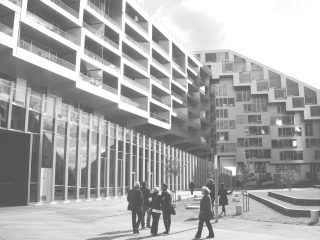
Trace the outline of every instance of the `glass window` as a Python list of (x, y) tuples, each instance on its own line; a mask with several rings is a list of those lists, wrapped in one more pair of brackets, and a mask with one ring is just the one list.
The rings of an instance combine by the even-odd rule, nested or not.
[(65, 136), (63, 136), (57, 135), (56, 140), (56, 160), (55, 179), (55, 185), (64, 185), (65, 173)]
[(11, 128), (14, 129), (24, 131), (25, 127), (25, 108), (23, 108), (13, 104), (12, 107), (12, 111)]
[(49, 116), (43, 115), (43, 128), (46, 132), (47, 131), (53, 132), (54, 130), (53, 128), (55, 127), (53, 125), (54, 121), (53, 117)]
[(316, 105), (317, 103), (317, 96), (316, 91), (313, 90), (309, 88), (305, 87), (304, 88), (305, 104), (308, 105), (314, 105), (312, 104)]
[(269, 70), (269, 78), (270, 88), (281, 88), (281, 78), (280, 74), (278, 74)]
[(216, 62), (216, 53), (205, 53), (205, 62)]
[(310, 106), (311, 114), (311, 116), (320, 116), (320, 106)]
[(304, 106), (304, 97), (299, 97), (297, 98), (292, 98), (292, 102), (293, 108), (303, 108)]
[[(0, 127), (6, 128), (8, 123), (8, 109), (9, 105), (8, 102), (0, 101)], [(1, 83), (0, 85), (1, 87)]]
[(43, 138), (42, 155), (42, 167), (45, 168), (52, 168), (53, 150), (53, 134), (48, 132), (43, 132)]
[(40, 113), (35, 112), (31, 111), (29, 111), (29, 116), (28, 127), (28, 131), (30, 132), (39, 133), (40, 131)]
[(289, 79), (286, 79), (287, 89), (287, 95), (290, 96), (299, 96), (299, 84), (296, 82)]
[(68, 155), (69, 153), (68, 170), (68, 186), (76, 186), (77, 174), (76, 164), (77, 154), (77, 142), (78, 142), (76, 138), (70, 138), (69, 141), (69, 150)]
[(248, 72), (240, 72), (239, 75), (239, 79), (240, 83), (250, 83), (251, 81), (251, 72), (247, 71)]

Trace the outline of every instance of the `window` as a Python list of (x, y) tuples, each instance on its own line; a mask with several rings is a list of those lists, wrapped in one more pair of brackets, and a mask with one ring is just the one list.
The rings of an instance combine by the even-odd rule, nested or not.
[(305, 104), (308, 105), (316, 105), (317, 103), (317, 98), (316, 91), (313, 90), (309, 88), (305, 87), (304, 88)]
[(219, 129), (235, 129), (235, 120), (216, 120), (216, 128)]
[(313, 136), (313, 125), (312, 121), (305, 121), (305, 136)]
[(245, 127), (245, 132), (249, 135), (269, 135), (270, 133), (270, 128), (267, 126), (248, 126), (250, 127)]
[(274, 89), (274, 93), (275, 99), (286, 99), (287, 94), (286, 93), (286, 89), (282, 88), (278, 88), (280, 89)]
[(264, 159), (269, 158), (267, 159), (271, 158), (271, 150), (269, 149), (246, 149), (245, 151), (245, 155), (246, 159)]
[(236, 91), (236, 101), (239, 102), (250, 101), (251, 97), (251, 95), (250, 90), (238, 90), (240, 91)]
[(294, 115), (288, 115), (284, 116), (271, 116), (270, 119), (271, 125), (281, 126), (284, 125), (294, 125), (295, 121), (295, 119)]
[(278, 128), (278, 136), (281, 137), (289, 137), (298, 136), (302, 136), (302, 131), (301, 127), (289, 127), (287, 128)]
[(292, 102), (293, 108), (303, 108), (304, 106), (304, 97), (298, 97), (296, 98), (292, 98)]
[(251, 72), (247, 71), (248, 72), (240, 72), (239, 75), (239, 79), (240, 83), (251, 83)]
[(228, 109), (216, 109), (216, 118), (228, 118)]
[(216, 97), (223, 96), (227, 96), (227, 86), (225, 85), (221, 86), (217, 86), (215, 89), (215, 93)]
[(217, 132), (217, 141), (228, 141), (229, 139), (229, 133), (227, 132)]
[(216, 98), (216, 107), (233, 107), (235, 103), (234, 98)]
[(216, 53), (205, 53), (205, 62), (216, 62)]
[[(245, 72), (246, 70), (246, 60), (242, 58), (235, 55), (234, 56), (234, 64), (235, 72)], [(251, 81), (251, 77), (250, 75), (250, 79)]]
[(268, 91), (269, 89), (269, 82), (266, 80), (261, 80), (263, 81), (258, 81), (257, 84), (257, 91)]
[(266, 173), (266, 162), (255, 162), (254, 165), (255, 173)]
[(286, 105), (284, 104), (280, 104), (278, 105), (277, 106), (277, 113), (279, 114), (286, 113)]
[(278, 164), (280, 165), (276, 165), (276, 173), (281, 173), (282, 171), (289, 170), (293, 170), (297, 172), (298, 172), (302, 171), (300, 169), (300, 164)]
[(237, 141), (237, 146), (240, 147), (262, 147), (262, 138), (238, 138)]
[(274, 149), (281, 148), (296, 148), (297, 146), (297, 140), (295, 139), (281, 139), (279, 140), (272, 140), (271, 143), (272, 148), (276, 148)]
[(281, 77), (280, 75), (269, 70), (269, 80), (270, 88), (281, 88)]
[(229, 152), (236, 152), (236, 144), (234, 143), (218, 143), (217, 146), (217, 151), (218, 153)]
[(308, 138), (310, 139), (306, 139), (306, 148), (320, 148), (320, 138)]
[(299, 96), (299, 87), (298, 83), (289, 79), (286, 79), (287, 89), (287, 95), (290, 96)]
[(234, 71), (234, 67), (233, 62), (227, 61), (226, 61), (222, 63), (222, 71), (223, 73), (232, 72)]
[(303, 160), (303, 151), (280, 151), (280, 160)]
[(261, 115), (248, 115), (248, 123), (251, 124), (261, 124)]
[(314, 153), (315, 156), (315, 160), (320, 160), (320, 150), (315, 150)]
[(310, 106), (311, 116), (320, 116), (320, 106)]

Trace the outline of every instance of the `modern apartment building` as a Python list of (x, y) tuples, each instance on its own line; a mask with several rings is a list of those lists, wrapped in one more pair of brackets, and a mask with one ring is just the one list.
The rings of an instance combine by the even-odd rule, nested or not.
[(230, 50), (222, 50), (220, 51), (204, 51), (196, 53), (197, 57), (211, 69), (213, 82), (212, 89), (213, 109), (215, 108), (213, 127), (216, 133), (216, 148), (220, 163), (224, 166), (235, 166), (247, 161), (251, 167), (250, 171), (255, 180), (279, 182), (280, 172), (284, 169), (293, 169), (301, 172), (303, 178), (310, 179), (320, 179), (320, 91), (280, 72)]
[[(72, 201), (123, 196), (136, 180), (148, 182), (151, 187), (167, 181), (172, 189), (186, 189), (192, 179), (199, 187), (208, 176), (207, 157), (210, 152), (208, 143), (210, 132), (210, 117), (209, 81), (211, 72), (205, 67), (178, 41), (139, 7), (133, 0), (0, 0), (0, 149), (0, 183), (2, 203), (14, 199), (20, 204), (36, 202)], [(170, 159), (177, 159), (183, 166), (182, 174), (175, 179), (167, 173), (165, 166)]]

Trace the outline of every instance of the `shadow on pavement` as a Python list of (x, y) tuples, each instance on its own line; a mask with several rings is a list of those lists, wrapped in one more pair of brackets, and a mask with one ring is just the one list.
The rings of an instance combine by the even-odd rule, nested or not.
[(132, 228), (131, 230), (117, 231), (106, 232), (104, 233), (98, 234), (101, 235), (110, 235), (119, 234), (132, 232)]
[(183, 222), (196, 221), (200, 218), (190, 218), (188, 219), (187, 219)]

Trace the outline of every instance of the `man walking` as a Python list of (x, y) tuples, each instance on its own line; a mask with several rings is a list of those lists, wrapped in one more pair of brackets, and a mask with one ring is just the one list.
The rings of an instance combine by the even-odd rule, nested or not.
[(150, 204), (150, 197), (151, 193), (150, 189), (147, 188), (147, 184), (146, 182), (142, 182), (141, 186), (141, 190), (143, 195), (144, 205), (143, 203), (142, 217), (141, 224), (142, 228), (145, 228), (145, 215), (148, 215), (146, 216), (147, 220), (147, 227), (150, 228), (150, 218), (151, 216), (149, 212)]
[(172, 197), (171, 193), (168, 189), (168, 188), (167, 184), (163, 183), (161, 188), (162, 192), (161, 194), (162, 202), (162, 206), (163, 220), (165, 227), (166, 230), (165, 230), (164, 234), (169, 234), (170, 230), (171, 223), (172, 205)]
[[(142, 193), (140, 189), (140, 184), (141, 183), (137, 182), (134, 184), (134, 188), (129, 191), (127, 196), (127, 200), (129, 204), (127, 209), (132, 211), (132, 223), (133, 233), (135, 234), (139, 234), (139, 230), (138, 230), (142, 217), (143, 197)], [(138, 216), (138, 220), (137, 218)]]
[(213, 210), (212, 218), (214, 215), (214, 209), (215, 193), (215, 184), (213, 183), (213, 179), (208, 179), (206, 186), (210, 191), (210, 195), (212, 206), (212, 212)]
[(189, 184), (189, 188), (191, 193), (192, 196), (193, 194), (193, 193), (195, 185), (193, 181), (192, 180)]

